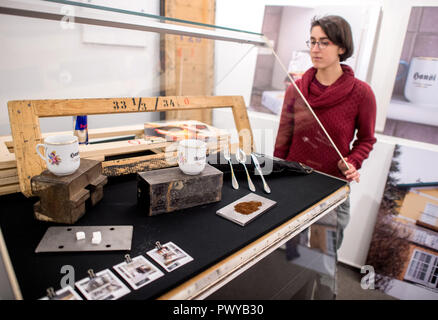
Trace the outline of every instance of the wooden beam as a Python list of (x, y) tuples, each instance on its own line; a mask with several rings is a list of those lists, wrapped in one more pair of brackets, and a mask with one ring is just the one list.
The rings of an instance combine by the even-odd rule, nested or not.
[(16, 157), (18, 174), (20, 182), (21, 191), (27, 196), (31, 196), (30, 180), (32, 176), (38, 174), (44, 170), (45, 165), (40, 157), (36, 154), (36, 145), (42, 142), (38, 116), (36, 111), (37, 109), (31, 101), (12, 101), (8, 103), (8, 110), (14, 145), (14, 152)]
[[(173, 95), (190, 95), (199, 94), (208, 96), (213, 94), (214, 86), (214, 40), (185, 36), (178, 36), (166, 34), (162, 37), (161, 48), (162, 58), (164, 61), (164, 78), (162, 90), (166, 96)], [(215, 20), (215, 0), (164, 0), (162, 3), (163, 14), (167, 17), (183, 19), (201, 23), (214, 24)], [(211, 110), (202, 110), (178, 111), (166, 111), (166, 120), (178, 119), (179, 120), (196, 120), (212, 125), (212, 114)]]
[[(137, 98), (114, 98), (92, 99), (37, 100), (32, 100), (32, 106), (35, 110), (35, 115), (39, 117), (45, 117), (70, 116), (83, 115), (84, 106), (87, 105), (87, 114), (111, 114), (141, 112), (166, 111), (177, 110), (207, 109), (211, 108), (230, 107), (233, 103), (233, 96), (224, 96), (216, 98), (212, 96), (164, 96), (160, 97), (147, 98), (143, 97)], [(7, 105), (17, 106), (23, 104), (30, 103), (30, 101), (10, 101)]]
[(250, 124), (246, 107), (243, 97), (239, 96), (234, 98), (234, 106), (232, 109), (237, 131), (239, 136), (239, 145), (248, 156), (252, 151), (255, 151), (254, 144), (254, 140)]
[(8, 136), (2, 136), (4, 137), (0, 137), (0, 170), (5, 169), (16, 168), (16, 164), (15, 155), (12, 153), (10, 151), (7, 144), (8, 142), (12, 143), (12, 137)]
[(79, 147), (80, 155), (81, 157), (88, 158), (98, 156), (105, 156), (120, 155), (130, 153), (134, 153), (152, 149), (153, 148), (158, 148), (165, 147), (171, 144), (170, 142), (166, 143), (148, 143), (143, 139), (137, 139), (133, 140), (127, 140), (114, 142), (94, 144), (88, 145), (82, 145)]

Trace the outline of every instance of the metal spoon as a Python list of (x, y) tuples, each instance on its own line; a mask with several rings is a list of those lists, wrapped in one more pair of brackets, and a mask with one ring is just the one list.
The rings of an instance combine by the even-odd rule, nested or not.
[(243, 165), (245, 169), (247, 177), (249, 189), (254, 192), (255, 192), (255, 187), (250, 177), (247, 169), (245, 164), (246, 160), (246, 155), (242, 149), (238, 148), (235, 156), (236, 156), (237, 161)]
[(224, 157), (228, 162), (230, 166), (231, 170), (232, 180), (232, 185), (235, 190), (239, 189), (239, 185), (236, 178), (234, 173), (233, 168), (231, 161), (231, 157), (229, 149), (228, 144), (225, 144), (224, 149)]
[(271, 191), (269, 187), (264, 178), (259, 162), (255, 154), (253, 153), (251, 153), (251, 157), (256, 168), (263, 182), (264, 189), (267, 194), (271, 193)]

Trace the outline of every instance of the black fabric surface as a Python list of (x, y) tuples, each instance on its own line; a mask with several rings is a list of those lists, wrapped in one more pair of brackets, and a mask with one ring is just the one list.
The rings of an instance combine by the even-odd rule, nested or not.
[[(243, 172), (236, 173), (240, 186), (239, 190), (232, 189), (229, 173), (224, 174), (224, 183), (222, 191), (222, 200), (219, 202), (152, 217), (148, 217), (137, 205), (135, 175), (109, 179), (109, 183), (104, 188), (104, 198), (94, 207), (88, 208), (86, 214), (74, 225), (78, 226), (111, 225), (134, 225), (131, 252), (120, 252), (33, 253), (49, 226), (60, 226), (58, 224), (43, 222), (34, 219), (32, 205), (38, 198), (26, 198), (20, 194), (9, 195), (0, 197), (1, 212), (0, 217), (0, 224), (12, 262), (24, 299), (37, 299), (46, 295), (47, 287), (54, 287), (55, 291), (60, 289), (60, 282), (63, 276), (61, 269), (63, 265), (72, 265), (75, 271), (75, 282), (87, 277), (87, 270), (91, 268), (96, 273), (108, 267), (121, 279), (112, 267), (124, 260), (124, 254), (129, 253), (131, 257), (142, 255), (164, 272), (165, 276), (135, 291), (127, 285), (132, 291), (121, 299), (148, 299), (157, 297), (191, 278), (272, 230), (343, 186), (347, 183), (318, 173), (305, 174), (291, 174), (267, 176), (266, 179), (273, 192), (268, 195), (264, 193), (260, 177), (252, 176), (258, 194), (278, 202), (278, 204), (244, 227), (238, 225), (215, 214), (217, 210), (242, 197), (250, 192)], [(170, 273), (165, 271), (145, 253), (154, 247), (156, 240), (164, 244), (170, 240), (192, 256), (194, 260)]]
[[(294, 175), (307, 174), (311, 173), (313, 169), (303, 164), (297, 162), (289, 161), (274, 157), (269, 156), (262, 154), (254, 153), (259, 163), (261, 171), (265, 175), (269, 175), (273, 176), (280, 175)], [(228, 162), (224, 157), (223, 152), (210, 154), (207, 159), (208, 163), (218, 169), (225, 173), (231, 173), (231, 168)], [(230, 156), (230, 160), (233, 165), (233, 172), (244, 172), (244, 166), (238, 162), (234, 154)], [(255, 165), (251, 156), (247, 154), (246, 158), (245, 165), (250, 173), (256, 172)]]

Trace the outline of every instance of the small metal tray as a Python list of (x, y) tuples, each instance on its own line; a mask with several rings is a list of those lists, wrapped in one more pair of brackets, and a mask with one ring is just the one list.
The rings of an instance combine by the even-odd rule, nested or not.
[[(63, 227), (49, 227), (36, 249), (35, 253), (44, 252), (65, 252), (88, 251), (107, 251), (130, 250), (132, 240), (133, 226), (65, 226)], [(98, 231), (101, 231), (102, 241), (98, 244), (93, 244), (92, 241), (93, 233)], [(81, 231), (85, 233), (85, 239), (81, 240), (76, 240), (76, 233)]]
[[(276, 204), (276, 201), (271, 200), (267, 198), (260, 196), (254, 193), (250, 193), (243, 197), (220, 209), (215, 213), (225, 218), (242, 226), (244, 226), (269, 209)], [(262, 203), (258, 210), (252, 213), (247, 215), (239, 213), (235, 211), (234, 206), (241, 202), (248, 202), (251, 201), (258, 201)]]

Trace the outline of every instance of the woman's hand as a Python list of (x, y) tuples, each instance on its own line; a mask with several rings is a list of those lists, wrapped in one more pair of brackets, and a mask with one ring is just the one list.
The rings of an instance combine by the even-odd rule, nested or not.
[(354, 165), (349, 162), (348, 163), (348, 158), (344, 158), (344, 159), (348, 164), (349, 169), (347, 167), (344, 162), (345, 161), (339, 160), (337, 165), (338, 165), (339, 170), (341, 171), (349, 182), (353, 181), (353, 180), (359, 183), (360, 179), (360, 175), (358, 171), (356, 169)]

